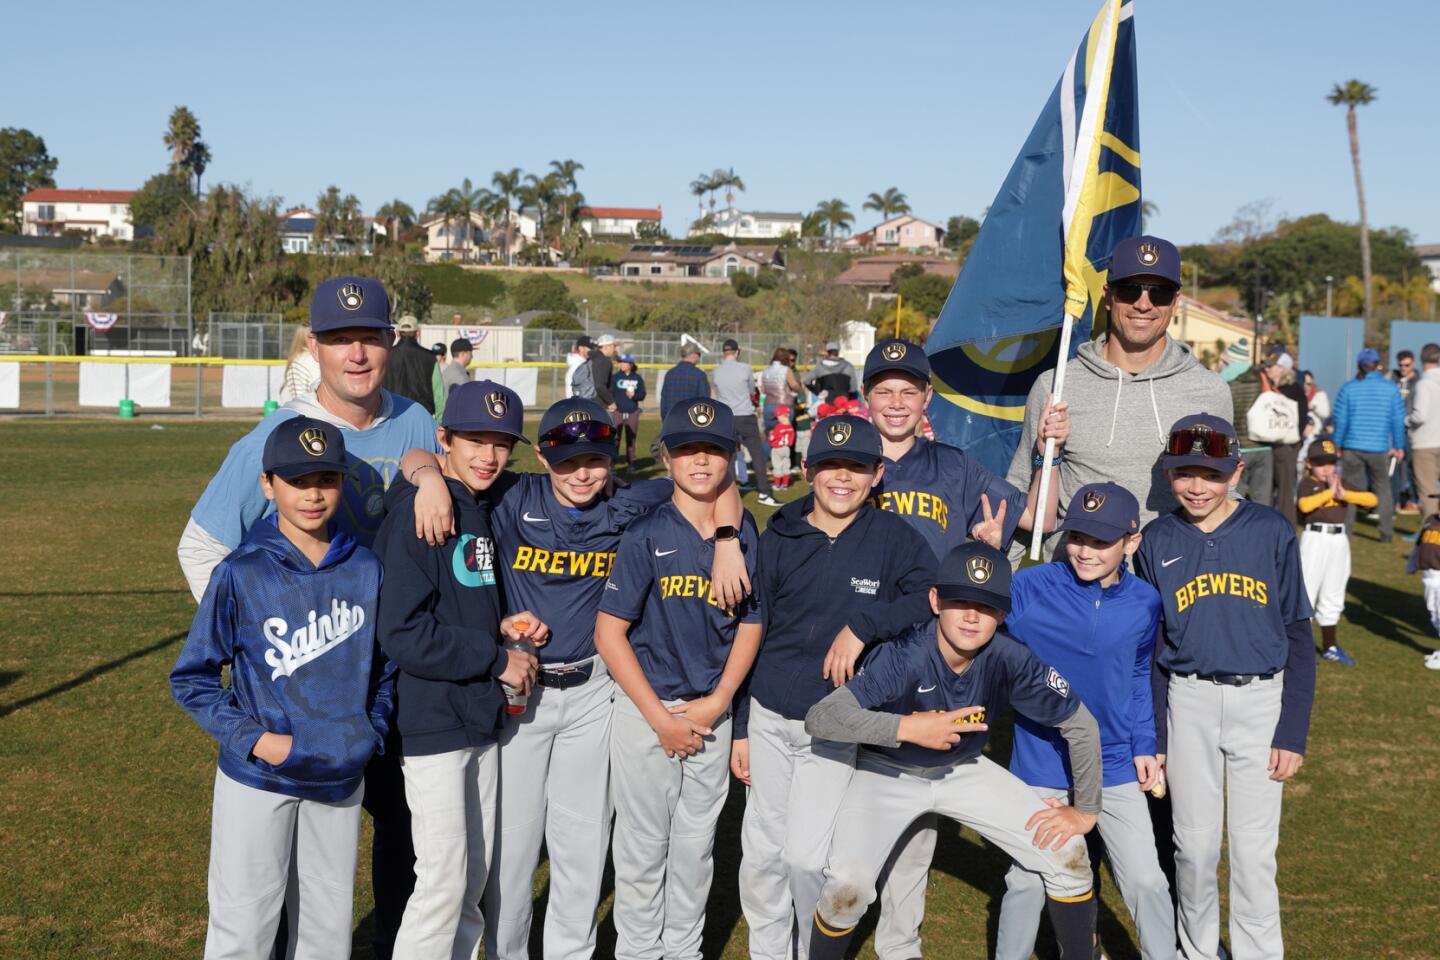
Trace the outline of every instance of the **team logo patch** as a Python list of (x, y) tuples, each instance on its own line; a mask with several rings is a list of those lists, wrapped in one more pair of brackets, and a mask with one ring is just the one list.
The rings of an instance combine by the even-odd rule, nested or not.
[(1159, 251), (1157, 246), (1152, 243), (1143, 243), (1138, 246), (1136, 255), (1139, 263), (1145, 266), (1153, 266), (1159, 261)]
[(902, 359), (905, 355), (907, 351), (907, 346), (903, 343), (896, 342), (888, 344), (882, 349), (882, 355), (887, 361), (896, 362)]
[(360, 309), (364, 301), (363, 289), (359, 283), (349, 282), (342, 285), (336, 293), (343, 310), (352, 311)]
[(566, 423), (576, 423), (589, 421), (593, 419), (587, 411), (583, 410), (574, 410), (566, 415), (561, 422)]
[(715, 418), (715, 408), (709, 403), (696, 403), (691, 405), (688, 411), (688, 418), (693, 425), (699, 428), (705, 428), (712, 424)]
[(991, 560), (985, 557), (973, 557), (966, 563), (966, 572), (969, 579), (976, 584), (986, 584), (993, 575), (993, 564)]
[(1138, 519), (1130, 519), (1129, 525), (1131, 530), (1138, 530)]
[(1336, 455), (1336, 448), (1333, 442), (1329, 440), (1323, 440), (1321, 443), (1321, 453), (1328, 455)]
[(852, 434), (852, 424), (844, 422), (836, 422), (828, 426), (827, 431), (827, 436), (829, 441), (832, 446), (844, 446), (848, 441)]
[(486, 395), (485, 402), (487, 410), (493, 418), (500, 419), (504, 417), (507, 411), (508, 407), (507, 401), (504, 395), (498, 392), (492, 391)]
[(311, 456), (318, 457), (324, 455), (329, 446), (322, 429), (316, 428), (308, 428), (301, 433), (298, 438), (299, 443), (304, 451)]
[(493, 586), (496, 582), (493, 566), (494, 552), (494, 543), (488, 538), (478, 538), (471, 534), (465, 534), (460, 537), (452, 556), (452, 572), (457, 582), (467, 587)]
[(1086, 512), (1097, 512), (1103, 505), (1107, 496), (1099, 492), (1091, 491), (1086, 494), (1082, 501), (1082, 509)]
[(1069, 682), (1054, 668), (1052, 667), (1047, 670), (1046, 681), (1047, 686), (1062, 697), (1068, 697), (1070, 690)]

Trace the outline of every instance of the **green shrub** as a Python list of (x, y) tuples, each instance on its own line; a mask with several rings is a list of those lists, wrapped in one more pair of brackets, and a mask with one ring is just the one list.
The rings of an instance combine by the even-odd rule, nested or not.
[(730, 276), (731, 284), (737, 296), (741, 298), (748, 298), (753, 296), (759, 291), (760, 287), (758, 280), (748, 272), (738, 271)]
[(443, 263), (418, 267), (421, 275), (429, 285), (435, 302), (457, 305), (476, 306), (493, 306), (505, 296), (505, 285), (502, 279), (494, 273), (485, 271), (465, 270), (455, 264)]
[(532, 273), (515, 283), (510, 292), (511, 307), (518, 313), (539, 310), (574, 314), (575, 304), (564, 283), (555, 277), (540, 273)]
[(527, 328), (544, 329), (559, 331), (580, 331), (584, 329), (581, 322), (571, 314), (562, 312), (549, 312), (535, 318), (527, 324)]

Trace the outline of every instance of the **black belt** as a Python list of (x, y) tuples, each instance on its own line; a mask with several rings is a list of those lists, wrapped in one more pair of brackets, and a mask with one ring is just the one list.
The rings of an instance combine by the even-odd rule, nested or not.
[(567, 689), (582, 685), (592, 678), (594, 670), (593, 661), (578, 666), (546, 667), (542, 666), (537, 675), (537, 681), (538, 685), (555, 689)]
[(1220, 673), (1209, 674), (1189, 673), (1175, 673), (1176, 676), (1199, 679), (1219, 685), (1234, 686), (1238, 687), (1247, 685), (1258, 680), (1268, 680), (1274, 677), (1275, 673), (1265, 674), (1242, 674)]
[(1305, 525), (1305, 530), (1329, 534), (1343, 534), (1345, 530), (1344, 524), (1336, 524), (1313, 522)]

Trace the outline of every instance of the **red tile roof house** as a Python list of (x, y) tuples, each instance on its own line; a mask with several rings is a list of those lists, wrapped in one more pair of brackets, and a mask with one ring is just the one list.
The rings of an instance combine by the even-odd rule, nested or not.
[(130, 221), (129, 204), (136, 191), (128, 190), (106, 190), (41, 188), (29, 191), (22, 198), (22, 236), (61, 236), (68, 231), (81, 231), (94, 237), (107, 236), (128, 241), (134, 238), (134, 228)]
[(582, 230), (592, 237), (615, 237), (634, 239), (640, 237), (639, 228), (642, 223), (653, 222), (658, 229), (662, 216), (662, 208), (602, 207), (582, 206), (576, 213), (577, 220)]

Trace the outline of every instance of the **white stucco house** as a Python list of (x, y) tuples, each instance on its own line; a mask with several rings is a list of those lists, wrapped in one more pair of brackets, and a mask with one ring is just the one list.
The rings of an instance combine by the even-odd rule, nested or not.
[(130, 221), (129, 204), (136, 191), (125, 190), (71, 189), (42, 188), (29, 191), (22, 198), (22, 236), (61, 236), (68, 231), (80, 231), (94, 238), (105, 236), (127, 241), (134, 238), (134, 228)]

